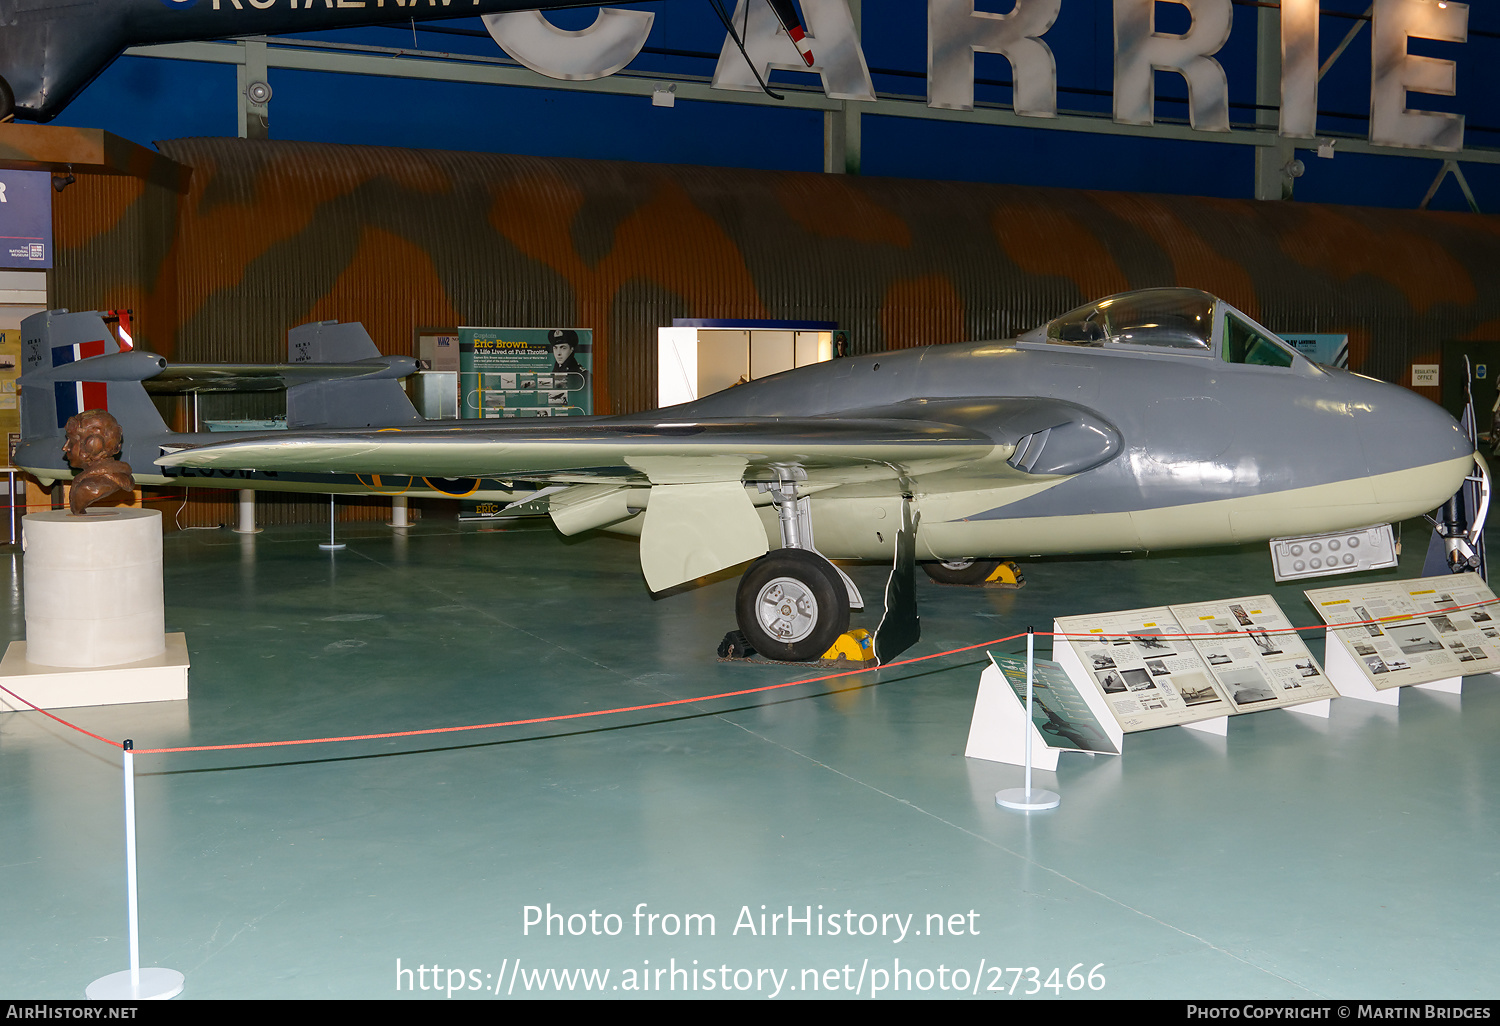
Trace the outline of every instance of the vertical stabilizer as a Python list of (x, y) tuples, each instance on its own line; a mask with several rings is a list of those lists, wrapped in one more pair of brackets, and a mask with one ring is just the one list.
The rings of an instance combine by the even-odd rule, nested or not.
[[(138, 380), (122, 380), (118, 369), (104, 370), (116, 361), (100, 364), (99, 378), (90, 381), (85, 370), (68, 365), (123, 352), (121, 345), (98, 311), (75, 313), (57, 309), (33, 315), (22, 321), (22, 384), (20, 402), (23, 438), (61, 435), (69, 417), (89, 409), (103, 409), (113, 413), (128, 437), (166, 432), (166, 425)], [(24, 379), (29, 375), (34, 381), (29, 388)]]
[[(408, 358), (383, 357), (361, 323), (324, 321), (298, 326), (288, 333), (288, 363), (308, 368), (308, 379), (287, 387), (287, 422), (289, 428), (319, 428), (400, 426), (425, 423), (417, 413), (400, 382), (415, 363)], [(317, 376), (317, 365), (371, 363), (371, 374), (351, 380)], [(381, 360), (388, 364), (383, 370), (379, 365)]]
[(17, 465), (40, 471), (50, 469), (67, 478), (72, 472), (60, 455), (67, 419), (90, 408), (108, 410), (120, 423), (126, 445), (122, 457), (126, 462), (151, 464), (157, 454), (155, 445), (168, 428), (140, 382), (159, 373), (166, 361), (152, 353), (124, 350), (99, 312), (72, 313), (62, 309), (35, 314), (21, 321), (22, 369), (19, 400), (22, 440), (16, 455)]

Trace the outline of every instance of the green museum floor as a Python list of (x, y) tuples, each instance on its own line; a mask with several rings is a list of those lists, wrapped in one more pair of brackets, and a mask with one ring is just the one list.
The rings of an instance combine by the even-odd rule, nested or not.
[[(867, 997), (1352, 998), (1492, 997), (1499, 991), (1500, 681), (1470, 677), (1461, 697), (1407, 689), (1395, 709), (1339, 698), (1326, 721), (1277, 710), (1234, 718), (1224, 738), (1171, 727), (1127, 737), (1123, 758), (1068, 754), (1037, 782), (1063, 795), (1057, 811), (1023, 814), (996, 808), (994, 791), (1021, 783), (1021, 769), (963, 757), (983, 653), (971, 652), (829, 683), (606, 717), (382, 740), (137, 757), (142, 962), (184, 972), (184, 998), (515, 998), (544, 996)], [(553, 716), (750, 689), (812, 675), (790, 667), (720, 663), (713, 648), (733, 622), (733, 575), (652, 598), (641, 579), (632, 542), (598, 535), (562, 540), (545, 521), (487, 530), (429, 519), (402, 533), (372, 523), (340, 529), (345, 551), (319, 551), (327, 530), (188, 531), (165, 538), (166, 629), (185, 632), (192, 661), (188, 702), (71, 709), (65, 717), (104, 736), (151, 748), (360, 735)], [(127, 967), (120, 753), (35, 713), (3, 713), (0, 728), (0, 998), (81, 998), (89, 981)], [(1235, 550), (1025, 562), (1023, 591), (969, 590), (919, 582), (924, 637), (912, 654), (933, 653), (1050, 625), (1054, 616), (1271, 592), (1298, 626), (1316, 621), (1298, 585), (1274, 586), (1264, 545)], [(0, 556), (7, 639), (24, 636), (19, 553)], [(1409, 522), (1403, 566), (1384, 578), (1418, 577), (1427, 530)], [(886, 571), (865, 565), (850, 570), (874, 606)]]

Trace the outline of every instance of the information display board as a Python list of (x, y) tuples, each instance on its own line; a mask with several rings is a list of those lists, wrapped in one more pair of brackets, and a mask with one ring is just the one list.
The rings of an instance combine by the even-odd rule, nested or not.
[[(1048, 747), (1060, 750), (1110, 754), (1119, 754), (1119, 750), (1087, 700), (1059, 663), (1045, 660), (1033, 660), (1033, 722)], [(1016, 695), (1021, 707), (1025, 709), (1027, 686), (1027, 670), (1025, 656), (999, 655), (990, 658)]]
[(1465, 676), (1500, 671), (1500, 624), (1495, 593), (1475, 573), (1414, 580), (1374, 582), (1308, 591), (1304, 594), (1329, 627), (1329, 645), (1338, 644), (1375, 689), (1383, 690)]
[(1290, 707), (1337, 697), (1336, 691), (1273, 599), (1265, 595), (1209, 602), (1059, 618), (1054, 622), (1056, 658), (1078, 682), (1093, 682), (1125, 733), (1191, 723), (1269, 708)]
[(1078, 682), (1093, 681), (1120, 726), (1126, 733), (1172, 725), (1182, 725), (1231, 714), (1234, 710), (1167, 606), (1143, 609), (1058, 618), (1054, 623), (1054, 655)]
[(592, 330), (579, 328), (494, 328), (460, 327), (459, 332), (459, 414), (464, 419), (498, 419), (587, 415), (592, 413)]
[(1171, 611), (1189, 635), (1200, 635), (1193, 638), (1193, 645), (1237, 713), (1335, 698), (1338, 694), (1296, 630), (1270, 595), (1171, 606)]

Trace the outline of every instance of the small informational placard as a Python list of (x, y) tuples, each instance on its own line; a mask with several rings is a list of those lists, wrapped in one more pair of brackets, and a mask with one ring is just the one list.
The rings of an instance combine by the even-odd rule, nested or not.
[(1237, 713), (1335, 698), (1339, 695), (1293, 626), (1269, 594), (1242, 598), (1172, 606), (1171, 611), (1193, 641), (1194, 646)]
[(47, 269), (53, 267), (53, 250), (51, 200), (53, 192), (50, 173), (36, 171), (0, 170), (0, 268)]
[(1477, 574), (1465, 574), (1392, 582), (1370, 582), (1334, 588), (1308, 590), (1304, 593), (1329, 628), (1329, 646), (1337, 644), (1377, 691), (1500, 670), (1500, 613), (1494, 593)]
[(466, 419), (501, 419), (590, 415), (592, 411), (592, 330), (580, 328), (459, 328), (459, 416)]
[(1054, 654), (1077, 682), (1093, 682), (1123, 731), (1130, 732), (1191, 723), (1230, 715), (1234, 708), (1168, 607), (1144, 609), (1058, 618), (1054, 623)]
[(1288, 708), (1329, 700), (1338, 694), (1274, 600), (1265, 595), (1182, 605), (1059, 618), (1055, 622), (1054, 654), (1076, 682), (1093, 682), (1125, 733), (1191, 723), (1270, 708)]
[(1032, 721), (1026, 721), (1026, 660), (1023, 656), (994, 656), (982, 672), (965, 753), (967, 757), (1025, 766), (1027, 738), (1031, 739), (1030, 762), (1033, 768), (1055, 772), (1061, 752), (1074, 751), (1095, 754), (1119, 754), (1123, 737), (1098, 692), (1085, 686), (1081, 690), (1057, 662), (1034, 660)]
[[(1032, 680), (1033, 721), (1041, 737), (1048, 746), (1059, 750), (1119, 754), (1119, 748), (1090, 704), (1087, 696), (1081, 692), (1058, 663), (1046, 660), (1034, 660)], [(1001, 655), (991, 657), (1024, 710), (1027, 691), (1027, 668), (1024, 656)]]
[(1440, 364), (1413, 364), (1411, 386), (1416, 387), (1440, 387)]

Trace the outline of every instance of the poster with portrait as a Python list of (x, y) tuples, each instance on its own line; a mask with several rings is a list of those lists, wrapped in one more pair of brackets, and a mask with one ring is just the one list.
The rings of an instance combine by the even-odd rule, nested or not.
[(459, 327), (459, 414), (462, 419), (514, 419), (592, 415), (593, 338), (591, 328), (499, 328)]

